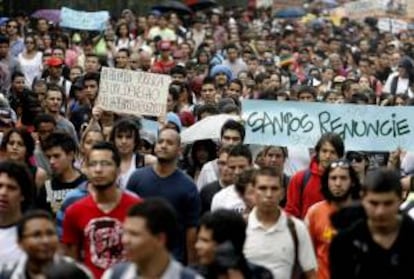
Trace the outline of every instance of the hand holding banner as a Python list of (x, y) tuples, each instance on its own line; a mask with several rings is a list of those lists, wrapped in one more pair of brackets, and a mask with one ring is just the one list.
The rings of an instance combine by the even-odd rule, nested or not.
[(105, 29), (108, 21), (110, 17), (108, 11), (88, 12), (83, 11), (79, 11), (64, 7), (62, 7), (61, 12), (61, 19), (60, 26), (63, 27), (82, 30), (96, 30), (100, 31)]

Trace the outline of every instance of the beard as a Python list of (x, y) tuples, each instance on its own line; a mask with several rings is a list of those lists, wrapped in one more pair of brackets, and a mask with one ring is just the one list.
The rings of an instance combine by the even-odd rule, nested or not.
[(92, 184), (94, 189), (97, 191), (104, 191), (108, 189), (115, 184), (116, 180), (116, 179), (113, 180), (107, 183), (101, 184)]
[(329, 197), (326, 199), (333, 202), (342, 202), (348, 199), (350, 196), (352, 192), (352, 185), (346, 192), (339, 196), (336, 196), (329, 192)]
[(169, 164), (175, 161), (177, 159), (174, 157), (175, 158), (157, 157), (158, 163), (163, 164)]

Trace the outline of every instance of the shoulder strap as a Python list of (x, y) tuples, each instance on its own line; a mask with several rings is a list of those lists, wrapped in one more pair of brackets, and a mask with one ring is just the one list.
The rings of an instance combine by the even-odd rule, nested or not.
[(395, 95), (397, 91), (398, 83), (398, 75), (397, 75), (392, 79), (391, 83), (390, 90), (391, 95)]
[(302, 181), (300, 187), (300, 193), (299, 191), (300, 197), (300, 214), (302, 214), (303, 201), (303, 197), (304, 191), (310, 179), (311, 175), (311, 171), (308, 167), (304, 172), (302, 179)]
[(141, 155), (140, 153), (135, 153), (135, 158), (136, 158), (135, 162), (136, 164), (136, 168), (140, 168), (145, 167), (145, 155)]
[(298, 249), (299, 243), (296, 228), (294, 222), (290, 216), (287, 216), (287, 225), (292, 238), (294, 243), (294, 251), (295, 255), (294, 258), (294, 262), (292, 270), (292, 275), (295, 270), (296, 266), (299, 264), (298, 255)]

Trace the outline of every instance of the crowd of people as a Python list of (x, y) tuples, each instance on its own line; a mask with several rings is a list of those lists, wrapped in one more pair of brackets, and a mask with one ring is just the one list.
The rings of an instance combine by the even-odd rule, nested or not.
[[(414, 202), (410, 194), (414, 189), (414, 153), (402, 149), (377, 152), (349, 150), (340, 136), (330, 132), (322, 134), (314, 147), (268, 145), (258, 148), (245, 143), (246, 129), (241, 121), (230, 119), (220, 127), (220, 139), (207, 138), (184, 144), (180, 133), (200, 120), (219, 114), (242, 115), (242, 99), (258, 99), (273, 102), (287, 101), (388, 106), (409, 106), (414, 104), (414, 33), (409, 30), (396, 34), (380, 31), (373, 16), (358, 21), (345, 17), (337, 23), (325, 14), (324, 6), (308, 4), (314, 20), (280, 19), (273, 17), (270, 9), (217, 8), (194, 13), (190, 21), (184, 21), (178, 12), (161, 13), (155, 10), (143, 16), (127, 9), (118, 17), (113, 17), (103, 32), (63, 29), (44, 18), (32, 19), (20, 12), (0, 26), (0, 278), (230, 278), (310, 278), (407, 278), (411, 272), (411, 252), (414, 247)], [(102, 67), (171, 75), (172, 80), (168, 92), (167, 111), (157, 118), (116, 113), (96, 105)], [(157, 133), (146, 129), (142, 123), (145, 119), (159, 122)]]

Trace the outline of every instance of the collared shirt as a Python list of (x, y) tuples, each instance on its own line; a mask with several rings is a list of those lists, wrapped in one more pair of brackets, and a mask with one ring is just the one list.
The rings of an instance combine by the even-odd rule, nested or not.
[[(252, 262), (263, 266), (269, 269), (275, 278), (282, 279), (290, 279), (295, 257), (295, 248), (292, 236), (287, 225), (287, 214), (281, 210), (280, 216), (275, 224), (269, 228), (265, 228), (261, 222), (257, 218), (257, 209), (254, 207), (248, 218), (248, 225), (246, 235), (246, 240), (244, 248), (244, 253), (247, 259)], [(317, 266), (316, 259), (311, 240), (305, 224), (297, 218), (290, 217), (294, 222), (297, 234), (299, 245), (298, 249), (299, 253), (298, 257), (299, 263), (304, 271), (314, 270)]]

